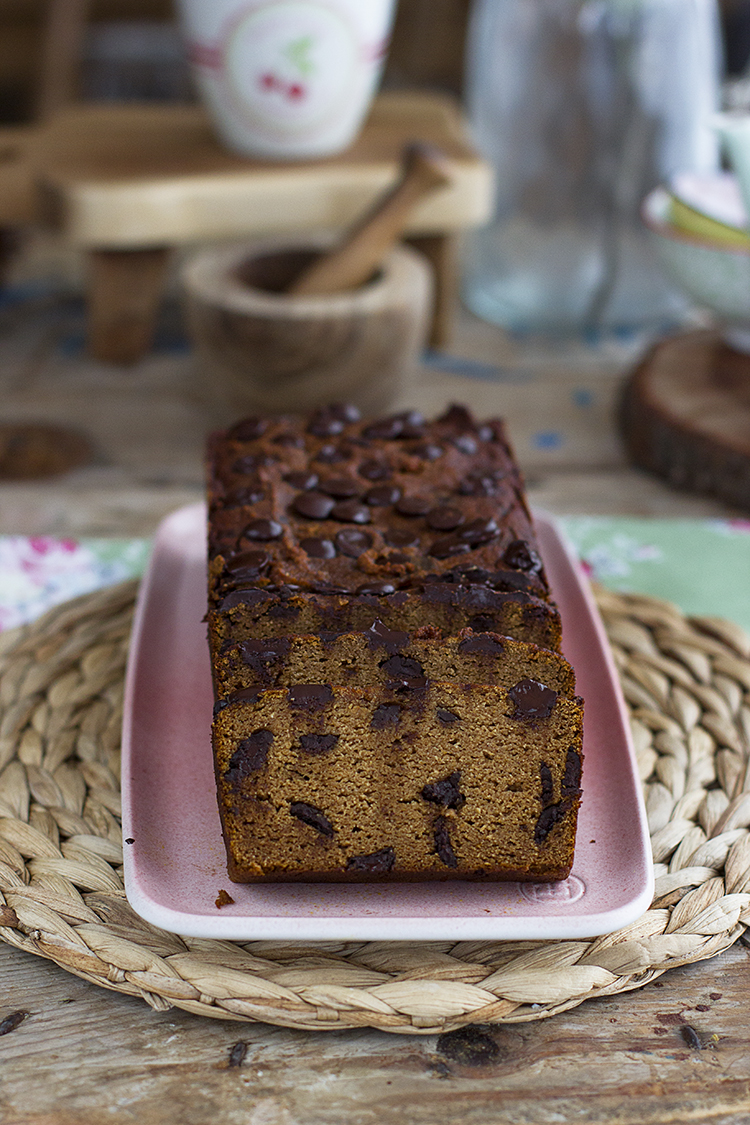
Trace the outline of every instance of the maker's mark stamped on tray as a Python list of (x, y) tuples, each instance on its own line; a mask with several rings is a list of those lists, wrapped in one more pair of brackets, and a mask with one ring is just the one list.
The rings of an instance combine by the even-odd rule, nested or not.
[(586, 888), (584, 881), (576, 875), (571, 875), (566, 880), (552, 883), (520, 883), (521, 894), (529, 901), (536, 904), (570, 904), (578, 900), (585, 894)]

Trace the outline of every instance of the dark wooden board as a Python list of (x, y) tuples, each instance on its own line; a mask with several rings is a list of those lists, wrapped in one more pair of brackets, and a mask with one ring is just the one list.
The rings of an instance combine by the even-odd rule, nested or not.
[(620, 427), (632, 462), (667, 478), (674, 486), (710, 495), (750, 511), (750, 357), (728, 347), (717, 333), (699, 330), (664, 340), (653, 348), (626, 382), (620, 409)]

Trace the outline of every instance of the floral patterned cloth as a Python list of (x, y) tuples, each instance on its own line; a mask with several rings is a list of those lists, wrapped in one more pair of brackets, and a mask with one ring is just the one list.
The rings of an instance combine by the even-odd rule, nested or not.
[(750, 519), (707, 520), (583, 517), (564, 517), (558, 521), (589, 575), (604, 586), (623, 592), (640, 592), (672, 601), (688, 614), (719, 616), (737, 623), (750, 633)]
[[(750, 520), (675, 520), (591, 517), (562, 517), (557, 520), (590, 576), (611, 589), (651, 594), (677, 603), (686, 613), (718, 615), (734, 621), (750, 632)], [(35, 618), (51, 606), (78, 595), (143, 573), (150, 547), (148, 539), (83, 538), (74, 540), (45, 537), (0, 536), (0, 629), (7, 629)]]
[(11, 628), (31, 620), (54, 605), (100, 587), (114, 584), (142, 573), (149, 553), (149, 541), (145, 539), (92, 538), (78, 539), (60, 539), (49, 537), (0, 536), (0, 630)]

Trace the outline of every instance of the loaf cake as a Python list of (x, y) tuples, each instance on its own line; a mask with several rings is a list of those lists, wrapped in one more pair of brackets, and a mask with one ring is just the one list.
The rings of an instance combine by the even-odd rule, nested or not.
[(240, 881), (366, 881), (377, 877), (400, 881), (420, 879), (562, 879), (569, 873), (579, 795), (582, 718), (580, 703), (527, 679), (508, 689), (486, 684), (431, 683), (401, 696), (384, 688), (299, 684), (292, 687), (241, 691), (225, 699), (216, 714), (214, 738), (219, 799), (228, 847), (230, 878)]
[(209, 524), (208, 628), (215, 696), (214, 760), (230, 877), (239, 881), (485, 878), (551, 880), (565, 877), (572, 865), (582, 757), (582, 701), (575, 696), (574, 672), (560, 654), (561, 622), (549, 590), (521, 480), (500, 420), (479, 424), (459, 405), (429, 424), (414, 411), (366, 422), (350, 406), (329, 406), (306, 417), (249, 418), (210, 438), (208, 462)]

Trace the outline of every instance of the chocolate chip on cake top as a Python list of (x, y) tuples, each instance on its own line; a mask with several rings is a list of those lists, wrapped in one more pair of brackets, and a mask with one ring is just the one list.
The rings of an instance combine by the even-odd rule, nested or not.
[(262, 552), (264, 561), (253, 581), (314, 591), (323, 584), (352, 594), (369, 581), (386, 581), (401, 589), (458, 570), (499, 589), (510, 588), (544, 598), (547, 590), (521, 480), (500, 419), (479, 425), (464, 407), (454, 406), (434, 422), (427, 423), (416, 410), (372, 421), (363, 421), (350, 405), (321, 408), (309, 418), (248, 419), (210, 440), (210, 554), (225, 561), (218, 585), (224, 590), (247, 579), (233, 560)]

